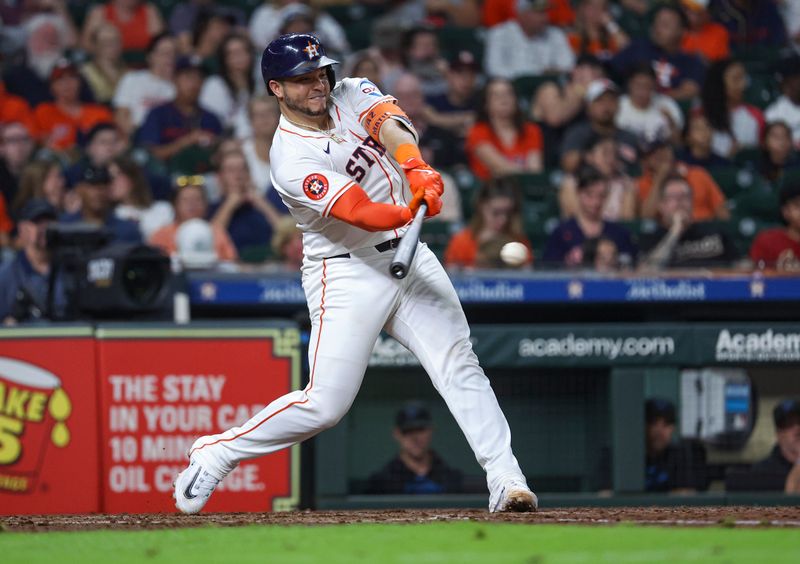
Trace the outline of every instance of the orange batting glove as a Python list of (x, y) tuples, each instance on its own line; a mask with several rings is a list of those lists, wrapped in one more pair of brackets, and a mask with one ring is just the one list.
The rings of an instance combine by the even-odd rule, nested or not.
[(415, 198), (425, 188), (434, 188), (440, 197), (443, 192), (443, 184), (440, 175), (422, 159), (419, 149), (415, 144), (407, 143), (403, 143), (397, 149), (394, 154), (395, 158), (403, 170), (409, 182), (411, 191)]
[(415, 216), (418, 209), (423, 202), (427, 205), (426, 218), (434, 217), (440, 213), (442, 208), (442, 202), (438, 192), (433, 188), (425, 188), (420, 190), (419, 196), (415, 195), (409, 204), (409, 208), (413, 216)]

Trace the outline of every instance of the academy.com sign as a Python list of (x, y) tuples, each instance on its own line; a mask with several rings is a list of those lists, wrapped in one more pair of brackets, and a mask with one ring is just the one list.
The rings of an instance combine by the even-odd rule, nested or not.
[(519, 343), (518, 354), (522, 357), (548, 358), (590, 357), (612, 360), (624, 358), (668, 357), (674, 355), (676, 346), (673, 337), (663, 336), (641, 337), (576, 337), (572, 332), (562, 338), (548, 338), (522, 339)]
[(772, 328), (759, 333), (732, 332), (727, 329), (722, 329), (719, 334), (716, 341), (716, 361), (800, 361), (800, 333), (789, 333), (775, 332)]

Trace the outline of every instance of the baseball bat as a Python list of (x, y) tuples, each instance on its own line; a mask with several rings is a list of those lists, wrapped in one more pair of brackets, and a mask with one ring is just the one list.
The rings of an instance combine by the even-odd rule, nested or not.
[(409, 270), (415, 254), (423, 220), (427, 210), (427, 205), (422, 202), (411, 224), (403, 236), (395, 252), (393, 260), (390, 267), (390, 272), (392, 276), (398, 279), (403, 279), (407, 274)]

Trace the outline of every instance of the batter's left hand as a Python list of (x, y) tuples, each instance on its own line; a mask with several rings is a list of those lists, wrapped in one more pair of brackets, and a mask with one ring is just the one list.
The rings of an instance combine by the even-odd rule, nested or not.
[(427, 205), (426, 218), (434, 217), (440, 213), (442, 208), (442, 202), (438, 193), (432, 188), (427, 188), (420, 191), (419, 195), (415, 195), (409, 204), (409, 208), (414, 216), (423, 202)]
[(401, 165), (409, 182), (411, 191), (415, 199), (420, 195), (420, 199), (426, 189), (433, 189), (439, 197), (443, 192), (443, 183), (440, 174), (421, 159), (417, 157), (412, 157), (401, 163)]

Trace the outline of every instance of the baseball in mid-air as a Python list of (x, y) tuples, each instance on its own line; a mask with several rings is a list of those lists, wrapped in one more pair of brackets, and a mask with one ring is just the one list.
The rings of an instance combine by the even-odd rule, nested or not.
[(530, 254), (527, 247), (521, 242), (512, 241), (512, 242), (507, 243), (501, 248), (500, 255), (501, 260), (506, 264), (513, 267), (518, 267), (528, 262)]

